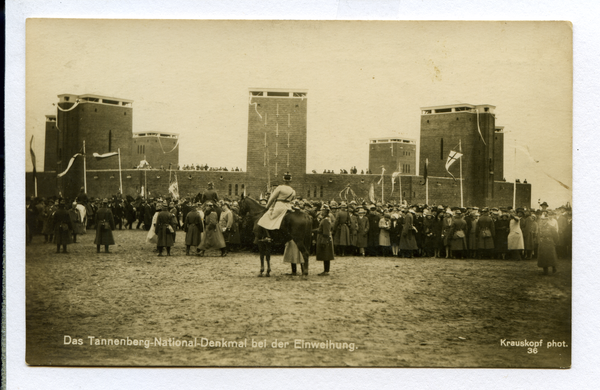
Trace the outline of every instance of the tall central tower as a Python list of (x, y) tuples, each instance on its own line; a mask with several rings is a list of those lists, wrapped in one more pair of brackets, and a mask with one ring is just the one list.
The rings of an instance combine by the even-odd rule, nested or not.
[[(306, 173), (307, 113), (307, 90), (299, 89), (277, 89), (249, 88), (247, 170), (250, 181), (266, 188), (266, 186), (280, 183), (282, 175), (288, 172), (295, 178), (303, 177)], [(250, 190), (261, 192), (259, 188)]]
[[(502, 180), (502, 177), (495, 179), (495, 168), (503, 165), (502, 149), (496, 147), (495, 105), (488, 105), (455, 104), (442, 106), (422, 107), (421, 114), (420, 168), (422, 175), (425, 164), (425, 159), (428, 159), (428, 175), (432, 177), (449, 177), (445, 167), (450, 151), (459, 151), (459, 144), (462, 152), (462, 171), (465, 205), (490, 205), (494, 197), (494, 180)], [(449, 169), (458, 181), (460, 173), (460, 163), (456, 161)]]

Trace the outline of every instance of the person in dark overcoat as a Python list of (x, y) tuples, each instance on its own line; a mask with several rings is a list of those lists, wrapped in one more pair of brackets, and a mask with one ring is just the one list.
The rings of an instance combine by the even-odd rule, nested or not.
[(336, 218), (332, 229), (334, 233), (333, 239), (334, 247), (338, 255), (345, 256), (346, 252), (346, 247), (351, 245), (350, 236), (350, 214), (348, 211), (346, 202), (341, 202), (340, 207), (337, 213), (337, 218)]
[(416, 233), (414, 227), (413, 221), (416, 213), (413, 206), (405, 215), (401, 235), (399, 246), (400, 252), (400, 256), (403, 257), (412, 258), (414, 254), (414, 251), (418, 249), (418, 247), (415, 236)]
[(480, 218), (476, 227), (477, 246), (479, 253), (479, 257), (491, 258), (493, 254), (494, 247), (495, 233), (495, 225), (493, 220), (489, 214), (489, 208), (482, 208), (482, 214)]
[(196, 208), (190, 208), (187, 212), (184, 222), (183, 228), (186, 233), (185, 243), (186, 247), (186, 255), (190, 255), (190, 246), (199, 246), (201, 239), (201, 234), (203, 231), (203, 224), (202, 219), (200, 214)]
[(121, 230), (122, 230), (123, 223), (123, 219), (125, 212), (125, 210), (122, 199), (117, 197), (113, 197), (112, 205), (111, 209), (113, 213), (113, 217), (115, 221), (115, 229), (117, 225), (118, 226), (120, 231)]
[(155, 210), (150, 203), (146, 203), (144, 208), (144, 212), (143, 221), (144, 230), (149, 231), (152, 224), (152, 219), (155, 212)]
[(53, 201), (49, 199), (48, 204), (44, 209), (42, 216), (43, 216), (43, 223), (42, 232), (45, 237), (44, 243), (50, 243), (54, 242), (54, 227), (53, 218), (56, 211), (58, 207), (59, 200)]
[(435, 246), (435, 257), (438, 258), (442, 257), (441, 254), (444, 249), (443, 230), (444, 212), (442, 207), (442, 210), (437, 212), (437, 216), (435, 218), (433, 225), (433, 230), (435, 238), (436, 245)]
[(360, 255), (365, 256), (365, 249), (368, 245), (369, 220), (366, 215), (366, 210), (363, 208), (359, 208), (358, 210), (357, 227), (358, 225), (357, 232), (357, 241), (356, 245), (359, 249)]
[(542, 268), (544, 275), (548, 275), (548, 268), (551, 267), (554, 274), (557, 270), (557, 261), (556, 246), (559, 241), (559, 237), (558, 233), (554, 227), (548, 223), (548, 216), (546, 212), (543, 212), (540, 218), (539, 229), (539, 251), (537, 265)]
[(72, 236), (73, 226), (71, 218), (68, 211), (65, 208), (65, 200), (61, 198), (58, 202), (58, 208), (53, 214), (53, 219), (54, 237), (57, 246), (56, 253), (60, 253), (60, 246), (62, 245), (63, 249), (63, 253), (67, 253), (67, 245), (72, 243)]
[(494, 246), (496, 254), (496, 258), (504, 260), (508, 251), (508, 239), (510, 220), (510, 215), (504, 212), (498, 219), (495, 223), (495, 239)]
[(379, 247), (379, 235), (380, 231), (379, 226), (379, 220), (381, 219), (381, 215), (377, 211), (375, 205), (372, 205), (369, 212), (367, 216), (369, 223), (368, 240), (367, 253), (371, 256), (377, 256)]
[(433, 215), (429, 209), (425, 209), (423, 215), (424, 213), (423, 230), (424, 237), (424, 242), (423, 249), (425, 257), (433, 257), (436, 253), (437, 244), (437, 240), (435, 228), (435, 220)]
[(155, 227), (155, 231), (157, 235), (157, 242), (158, 256), (163, 256), (163, 249), (166, 248), (167, 252), (167, 256), (170, 256), (170, 251), (175, 241), (175, 228), (174, 215), (169, 210), (169, 206), (167, 200), (162, 203), (157, 203), (157, 212), (159, 206), (162, 211), (158, 212)]
[(107, 198), (104, 198), (100, 207), (96, 213), (96, 235), (94, 243), (97, 247), (97, 253), (99, 253), (101, 245), (105, 245), (105, 253), (109, 253), (109, 245), (114, 245), (115, 243), (112, 231), (115, 229), (115, 224), (113, 214), (111, 210), (108, 206), (109, 203)]
[(210, 200), (203, 206), (206, 208), (204, 220), (204, 232), (199, 249), (200, 249), (199, 255), (204, 256), (205, 251), (213, 248), (220, 249), (222, 258), (226, 256), (226, 246), (222, 232), (219, 223), (219, 214), (216, 208)]
[(458, 257), (465, 258), (465, 252), (467, 249), (466, 232), (467, 226), (466, 222), (462, 217), (462, 212), (459, 210), (455, 210), (449, 235), (450, 247), (453, 257)]
[(212, 202), (214, 204), (216, 204), (219, 200), (218, 194), (214, 188), (214, 183), (210, 182), (209, 182), (207, 186), (207, 190), (202, 194), (201, 200), (204, 205), (208, 202)]
[(358, 237), (357, 239), (358, 229), (358, 214), (355, 206), (351, 206), (353, 207), (349, 207), (350, 219), (350, 253), (354, 255), (358, 254), (357, 249), (357, 245)]
[(448, 210), (444, 214), (442, 226), (442, 237), (446, 255), (445, 258), (451, 258), (451, 243), (452, 237), (450, 234), (452, 228), (453, 216), (452, 211)]
[(136, 219), (136, 211), (133, 200), (126, 200), (125, 203), (125, 217), (126, 221), (125, 228), (129, 227), (129, 230), (132, 230), (132, 226), (134, 222)]
[(389, 230), (390, 239), (392, 250), (392, 256), (398, 256), (399, 250), (399, 246), (402, 227), (401, 223), (399, 219), (399, 214), (393, 213), (391, 215), (390, 232)]
[(334, 260), (334, 256), (332, 234), (332, 226), (329, 214), (330, 210), (328, 206), (324, 204), (321, 209), (321, 214), (322, 218), (317, 229), (317, 237), (316, 260), (324, 262), (324, 272), (320, 273), (319, 276), (328, 276), (330, 269), (330, 261)]

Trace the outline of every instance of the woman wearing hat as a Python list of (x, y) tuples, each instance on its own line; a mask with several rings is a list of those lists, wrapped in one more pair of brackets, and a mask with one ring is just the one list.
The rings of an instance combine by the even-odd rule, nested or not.
[(322, 205), (321, 216), (322, 217), (317, 230), (317, 237), (316, 260), (324, 262), (324, 272), (320, 273), (319, 276), (328, 276), (330, 268), (330, 261), (334, 259), (333, 244), (331, 230), (331, 221), (329, 217), (330, 210), (328, 205)]
[(453, 258), (465, 258), (465, 251), (467, 250), (466, 231), (467, 226), (466, 222), (462, 217), (462, 212), (458, 209), (454, 211), (454, 215), (449, 235), (450, 239), (450, 248)]
[(493, 258), (495, 231), (496, 231), (494, 222), (492, 218), (489, 214), (489, 208), (485, 207), (487, 208), (482, 209), (482, 214), (478, 221), (476, 230), (477, 242), (477, 248), (479, 252), (480, 258), (484, 257), (487, 258)]
[(379, 224), (380, 233), (379, 236), (379, 240), (380, 252), (382, 256), (386, 257), (390, 255), (390, 250), (391, 244), (390, 237), (391, 219), (391, 215), (388, 213), (384, 213), (384, 217), (380, 219)]
[(390, 228), (390, 240), (392, 252), (392, 256), (398, 256), (399, 250), (400, 237), (402, 228), (402, 222), (398, 218), (399, 212), (395, 213), (391, 213)]
[(413, 222), (415, 214), (414, 208), (411, 206), (410, 210), (406, 214), (404, 218), (404, 223), (402, 229), (400, 242), (399, 247), (401, 253), (401, 257), (413, 258), (414, 251), (419, 249), (418, 248), (415, 236), (416, 231), (414, 227)]
[(436, 222), (434, 216), (429, 209), (425, 209), (423, 213), (424, 217), (423, 226), (424, 241), (423, 248), (425, 257), (432, 257), (435, 255), (437, 247), (437, 240), (435, 228), (435, 224)]
[(347, 205), (344, 201), (340, 204), (340, 208), (337, 213), (337, 217), (333, 225), (334, 239), (334, 248), (336, 248), (336, 252), (338, 255), (345, 256), (347, 246), (351, 245), (350, 236), (350, 215), (347, 209)]
[(65, 209), (65, 200), (61, 198), (58, 202), (58, 209), (54, 213), (53, 217), (54, 229), (54, 236), (57, 246), (56, 253), (60, 253), (60, 246), (62, 245), (63, 249), (63, 253), (67, 253), (67, 245), (72, 242), (71, 237), (73, 226), (71, 218), (69, 214)]
[(468, 240), (467, 245), (468, 243), (468, 248), (469, 252), (468, 257), (471, 258), (477, 258), (478, 242), (478, 235), (477, 226), (478, 228), (480, 214), (476, 211), (471, 213), (470, 222), (470, 230), (469, 227), (469, 222), (464, 221), (467, 222)]
[(366, 216), (366, 211), (363, 207), (358, 209), (357, 228), (357, 241), (356, 245), (359, 249), (360, 256), (365, 256), (365, 249), (368, 244), (369, 220)]
[(450, 234), (451, 233), (453, 218), (453, 212), (448, 208), (444, 213), (443, 221), (442, 226), (442, 232), (443, 246), (445, 250), (445, 257), (446, 259), (450, 258), (451, 254), (451, 240), (452, 238)]
[(97, 253), (100, 253), (101, 244), (105, 246), (105, 253), (109, 253), (109, 245), (114, 245), (115, 243), (112, 232), (115, 228), (115, 224), (113, 214), (111, 210), (108, 206), (108, 199), (104, 198), (101, 206), (96, 213), (96, 235), (94, 243), (97, 247)]
[(511, 212), (510, 216), (509, 227), (509, 233), (507, 239), (507, 248), (509, 252), (511, 252), (514, 260), (521, 260), (521, 252), (524, 248), (524, 243), (523, 236), (520, 225), (520, 217)]
[(558, 234), (555, 228), (549, 222), (548, 214), (544, 211), (540, 217), (539, 228), (538, 260), (537, 265), (543, 269), (543, 274), (548, 275), (548, 268), (551, 267), (554, 274), (557, 270), (557, 263), (556, 246), (558, 243)]

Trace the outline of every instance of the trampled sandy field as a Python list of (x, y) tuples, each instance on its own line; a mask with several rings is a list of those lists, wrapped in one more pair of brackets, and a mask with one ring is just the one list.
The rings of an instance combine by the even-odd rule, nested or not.
[[(259, 279), (259, 254), (247, 252), (233, 253), (222, 259), (215, 250), (204, 257), (186, 256), (180, 231), (171, 257), (157, 257), (151, 244), (145, 244), (145, 231), (115, 231), (116, 244), (110, 254), (96, 254), (93, 229), (69, 247), (69, 254), (55, 254), (55, 245), (43, 244), (39, 235), (26, 248), (26, 349), (27, 363), (32, 365), (119, 366), (206, 366), (445, 367), (569, 367), (571, 360), (571, 262), (560, 260), (558, 274), (542, 277), (535, 260), (523, 261), (374, 258), (342, 257), (334, 260), (329, 278), (316, 276), (324, 267), (311, 256), (309, 278), (286, 276), (290, 269), (277, 254), (272, 259), (272, 277)], [(510, 341), (542, 341), (541, 347), (510, 346)], [(226, 346), (203, 346), (210, 342), (226, 342)], [(547, 348), (553, 340), (567, 346)], [(82, 345), (73, 345), (73, 340), (81, 340)]]

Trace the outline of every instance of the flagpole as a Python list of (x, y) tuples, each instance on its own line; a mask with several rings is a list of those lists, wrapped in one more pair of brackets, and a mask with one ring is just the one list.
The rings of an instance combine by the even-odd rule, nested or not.
[(398, 176), (399, 180), (399, 192), (400, 204), (402, 204), (402, 193), (401, 180), (401, 176), (403, 175), (399, 174)]
[(516, 162), (517, 154), (516, 139), (515, 139), (514, 158), (514, 167), (515, 175), (513, 189), (513, 210), (516, 210), (516, 177), (517, 167)]
[(84, 176), (84, 192), (87, 193), (87, 181), (86, 164), (86, 159), (85, 144), (85, 140), (83, 140), (83, 158)]
[[(460, 163), (460, 190), (461, 204), (461, 208), (465, 207), (464, 206), (463, 199), (463, 186), (462, 167), (462, 157), (463, 156), (461, 155), (459, 163)], [(462, 154), (462, 150), (461, 143), (461, 139), (459, 139), (459, 152)]]
[(120, 188), (121, 198), (123, 195), (122, 179), (121, 162), (120, 147), (119, 149), (118, 147), (119, 168), (119, 172), (120, 184)]
[(148, 164), (146, 159), (146, 155), (144, 155), (144, 160), (146, 163), (144, 167), (144, 177), (145, 181), (144, 188), (144, 199), (147, 199), (147, 176)]
[(429, 203), (429, 199), (428, 201), (429, 197), (428, 184), (428, 178), (427, 178), (425, 183), (426, 187), (426, 202), (427, 206)]
[[(427, 206), (429, 204), (429, 200), (428, 181), (428, 174), (426, 178), (425, 177), (426, 193), (426, 202)], [(428, 166), (428, 159), (426, 159), (425, 166), (425, 170), (427, 170)]]

